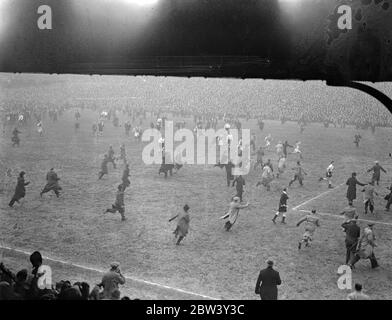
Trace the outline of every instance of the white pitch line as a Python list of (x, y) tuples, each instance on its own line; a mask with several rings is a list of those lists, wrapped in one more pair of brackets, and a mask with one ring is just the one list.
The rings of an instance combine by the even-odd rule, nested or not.
[[(160, 284), (124, 275), (125, 278), (129, 280), (146, 284), (179, 292), (190, 295), (201, 297), (206, 299), (215, 300), (221, 300), (216, 298), (215, 298), (201, 294), (196, 293), (181, 289)], [(73, 266), (81, 269), (98, 272), (99, 273), (105, 273), (106, 271), (73, 263), (71, 262), (65, 261), (44, 256), (41, 257), (46, 260), (52, 261), (58, 263)], [(31, 253), (20, 249), (16, 249), (5, 246), (0, 245), (0, 248), (11, 251), (13, 251), (27, 255), (30, 255)]]
[(293, 208), (292, 209), (292, 210), (296, 210), (300, 207), (301, 207), (310, 202), (319, 198), (324, 195), (334, 191), (341, 187), (342, 186), (346, 184), (344, 183), (343, 183), (339, 185), (318, 195), (302, 203)]
[[(369, 223), (380, 224), (386, 225), (388, 226), (392, 226), (392, 223), (384, 222), (379, 221), (371, 220), (362, 219), (358, 218), (357, 221), (361, 221)], [(328, 213), (318, 212), (316, 214), (324, 216), (329, 216), (341, 219), (344, 219), (344, 216)], [(307, 210), (298, 210), (298, 211), (307, 213), (311, 213), (311, 211)]]

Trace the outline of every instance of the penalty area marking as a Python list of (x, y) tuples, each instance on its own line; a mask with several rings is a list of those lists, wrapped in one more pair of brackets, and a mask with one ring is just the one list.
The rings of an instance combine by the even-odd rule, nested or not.
[[(372, 220), (369, 220), (358, 218), (357, 221), (361, 221), (369, 223), (380, 224), (388, 226), (392, 226), (392, 223), (385, 222)], [(322, 216), (328, 216), (337, 218), (342, 219), (344, 219), (344, 216), (340, 215), (333, 214), (329, 213), (317, 212), (315, 213)], [(307, 213), (311, 213), (311, 211), (307, 210), (298, 210), (298, 211)]]
[[(201, 297), (205, 299), (214, 300), (221, 300), (216, 298), (215, 298), (201, 294), (196, 293), (181, 289), (160, 284), (124, 275), (124, 278), (133, 281), (145, 284), (162, 288), (169, 290), (176, 291), (181, 293), (198, 297)], [(106, 271), (100, 269), (89, 267), (58, 259), (50, 258), (42, 255), (43, 259), (58, 263), (75, 267), (82, 269), (96, 272), (101, 273), (105, 273)], [(31, 253), (20, 249), (16, 249), (1, 245), (0, 244), (0, 248), (6, 250), (21, 253), (26, 255), (30, 255)]]

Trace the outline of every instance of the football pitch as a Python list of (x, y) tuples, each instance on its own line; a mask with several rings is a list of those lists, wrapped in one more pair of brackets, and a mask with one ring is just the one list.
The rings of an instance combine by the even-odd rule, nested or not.
[[(307, 174), (302, 188), (295, 182), (289, 189), (287, 225), (273, 224), (271, 220), (277, 209), (281, 190), (292, 180), (297, 155), (289, 154), (286, 173), (272, 182), (271, 192), (255, 185), (261, 179), (261, 169), (253, 170), (245, 177), (244, 201), (251, 203), (248, 209), (241, 210), (237, 222), (228, 233), (219, 217), (227, 211), (231, 196), (235, 195), (235, 188), (226, 186), (225, 170), (209, 165), (186, 165), (176, 174), (166, 179), (158, 173), (159, 165), (145, 165), (140, 158), (145, 144), (124, 135), (124, 128), (107, 123), (102, 137), (93, 136), (91, 127), (98, 114), (83, 109), (79, 132), (74, 131), (73, 113), (67, 111), (58, 123), (44, 122), (44, 136), (40, 138), (34, 126), (22, 128), (20, 148), (11, 147), (11, 130), (0, 137), (1, 171), (12, 167), (15, 179), (0, 195), (0, 251), (11, 268), (20, 269), (28, 266), (28, 253), (37, 250), (50, 259), (43, 263), (51, 265), (55, 279), (89, 280), (91, 284), (100, 282), (101, 270), (107, 270), (110, 262), (119, 260), (123, 272), (128, 278), (126, 289), (132, 298), (159, 299), (260, 299), (254, 292), (256, 279), (267, 258), (272, 257), (283, 281), (279, 289), (279, 299), (343, 299), (348, 292), (337, 288), (338, 267), (345, 262), (345, 236), (340, 226), (343, 221), (339, 213), (347, 206), (345, 181), (356, 171), (359, 182), (370, 182), (371, 174), (366, 172), (377, 159), (388, 173), (382, 175), (380, 186), (376, 186), (375, 214), (364, 215), (361, 187), (357, 188), (356, 206), (360, 216), (360, 227), (365, 226), (367, 221), (376, 221), (375, 230), (378, 246), (375, 251), (381, 267), (373, 271), (368, 261), (360, 261), (353, 273), (353, 281), (362, 283), (373, 299), (392, 299), (392, 213), (384, 212), (387, 187), (391, 185), (392, 159), (387, 156), (392, 149), (392, 128), (378, 128), (375, 134), (350, 127), (342, 128), (324, 128), (322, 124), (309, 124), (301, 135), (297, 123), (290, 122), (266, 121), (264, 130), (260, 131), (255, 120), (242, 121), (243, 128), (248, 128), (257, 135), (256, 146), (264, 144), (264, 137), (270, 132), (274, 140), (263, 160), (271, 159), (276, 168), (277, 156), (273, 147), (280, 140), (288, 140), (291, 145), (300, 140), (303, 154), (302, 164)], [(98, 174), (103, 156), (111, 144), (118, 155), (121, 142), (125, 144), (131, 170), (131, 186), (126, 190), (125, 201), (127, 221), (122, 222), (118, 214), (102, 214), (114, 202), (116, 189), (120, 181), (123, 168), (121, 160), (115, 170), (109, 163), (109, 175), (98, 182)], [(304, 228), (294, 226), (300, 218), (313, 208), (320, 212), (320, 227), (316, 230), (312, 246), (298, 252), (297, 246)], [(184, 204), (190, 205), (191, 229), (181, 246), (176, 246), (173, 241), (174, 224), (168, 222), (169, 218), (181, 211)], [(8, 204), (15, 186), (16, 173), (22, 170), (26, 171), (26, 180), (31, 181), (22, 204), (9, 209)], [(44, 185), (47, 171), (53, 167), (58, 174), (63, 191), (60, 199), (49, 193), (40, 198), (39, 193)], [(335, 160), (334, 189), (328, 189), (326, 181), (318, 182), (331, 160)], [(358, 131), (363, 137), (360, 148), (356, 148), (352, 140)], [(187, 128), (193, 128), (192, 120), (187, 118)], [(151, 120), (147, 118), (142, 127), (147, 128)], [(224, 127), (221, 120), (218, 127)]]

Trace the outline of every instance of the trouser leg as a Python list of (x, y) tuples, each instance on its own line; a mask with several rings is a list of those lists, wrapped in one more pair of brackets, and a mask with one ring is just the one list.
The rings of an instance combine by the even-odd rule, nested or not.
[(392, 203), (392, 192), (389, 197), (389, 199), (387, 203), (386, 208), (388, 210), (390, 210), (390, 207)]
[(371, 256), (369, 258), (371, 263), (371, 267), (374, 268), (378, 267), (379, 266), (376, 258), (374, 254), (374, 251)]
[(225, 227), (226, 231), (229, 231), (231, 229), (232, 225), (230, 221), (228, 221), (225, 223)]
[(354, 267), (354, 266), (360, 259), (361, 258), (357, 255), (359, 254), (352, 254), (350, 260), (349, 265), (353, 267)]
[(181, 241), (182, 241), (184, 237), (183, 236), (179, 236), (178, 241), (177, 239), (176, 245), (179, 245)]
[(17, 200), (16, 198), (15, 200), (14, 196), (9, 203), (9, 206), (12, 207)]

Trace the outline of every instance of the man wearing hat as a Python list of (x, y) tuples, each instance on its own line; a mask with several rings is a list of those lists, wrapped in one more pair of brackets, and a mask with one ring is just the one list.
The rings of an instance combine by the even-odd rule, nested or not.
[(236, 196), (232, 198), (232, 202), (230, 203), (230, 207), (228, 212), (225, 215), (220, 218), (223, 219), (230, 219), (225, 223), (225, 227), (226, 231), (229, 231), (236, 221), (238, 217), (239, 211), (241, 209), (246, 208), (250, 205), (248, 203), (243, 205), (240, 202), (240, 197)]
[(358, 181), (356, 177), (356, 172), (352, 173), (352, 177), (351, 177), (347, 180), (346, 184), (348, 187), (346, 196), (350, 205), (352, 205), (354, 200), (356, 199), (356, 185), (364, 186), (366, 185)]
[(353, 256), (354, 256), (358, 244), (358, 240), (360, 236), (360, 228), (357, 224), (357, 220), (355, 219), (351, 219), (346, 221), (341, 225), (343, 229), (343, 230), (346, 234), (345, 242), (346, 248), (346, 262), (344, 263), (348, 264)]
[(358, 219), (359, 216), (357, 212), (356, 213), (356, 208), (352, 205), (348, 205), (340, 214), (340, 215), (344, 215), (345, 221), (346, 222), (347, 222), (354, 219)]
[(49, 191), (53, 191), (58, 198), (60, 196), (60, 192), (59, 191), (63, 189), (59, 186), (59, 182), (58, 182), (60, 179), (57, 174), (54, 170), (54, 168), (51, 168), (46, 177), (47, 183), (42, 191), (41, 190), (40, 196), (42, 197), (43, 194), (49, 192)]
[(169, 218), (169, 222), (177, 218), (177, 224), (176, 228), (173, 233), (175, 235), (175, 239), (177, 239), (176, 245), (179, 245), (181, 241), (185, 238), (188, 233), (189, 229), (190, 220), (189, 211), (190, 207), (186, 204), (183, 208), (183, 212), (177, 215), (170, 219)]
[(370, 169), (366, 172), (369, 172), (373, 171), (373, 174), (372, 179), (373, 183), (376, 182), (378, 186), (379, 184), (381, 173), (382, 170), (385, 174), (386, 172), (386, 170), (380, 165), (378, 161), (375, 161), (375, 165)]
[(26, 186), (31, 182), (25, 182), (25, 181), (24, 177), (25, 173), (24, 171), (21, 171), (17, 180), (17, 185), (15, 189), (15, 192), (9, 204), (10, 207), (13, 207), (14, 203), (17, 202), (19, 203), (19, 200), (25, 197), (26, 191), (25, 186)]
[(262, 270), (261, 270), (256, 283), (255, 294), (259, 294), (262, 300), (278, 300), (278, 290), (277, 285), (281, 285), (281, 281), (280, 277), (279, 272), (273, 269), (273, 265), (274, 263), (271, 258), (266, 261), (268, 267)]
[(307, 248), (311, 244), (313, 237), (314, 233), (317, 227), (320, 227), (319, 221), (319, 217), (317, 217), (316, 212), (316, 210), (312, 210), (311, 213), (300, 219), (296, 225), (298, 227), (303, 223), (305, 222), (305, 234), (304, 232), (303, 237), (301, 240), (298, 245), (298, 250), (300, 250), (303, 242)]
[(368, 223), (367, 227), (363, 231), (363, 233), (358, 243), (356, 253), (351, 259), (349, 266), (354, 269), (354, 265), (361, 259), (370, 259), (372, 269), (376, 268), (379, 266), (376, 258), (374, 252), (374, 248), (377, 246), (375, 241), (376, 239), (373, 229), (374, 223)]
[(113, 296), (113, 292), (119, 290), (119, 285), (124, 285), (125, 283), (125, 279), (120, 270), (120, 266), (118, 262), (114, 262), (110, 264), (110, 268), (109, 272), (105, 273), (102, 279), (100, 286), (104, 287), (103, 288), (103, 299), (107, 299), (111, 300)]
[(374, 213), (374, 194), (378, 196), (378, 193), (375, 191), (374, 186), (374, 180), (372, 180), (369, 184), (365, 186), (363, 190), (364, 194), (365, 213), (366, 215), (368, 212), (368, 208), (369, 208), (371, 213)]

